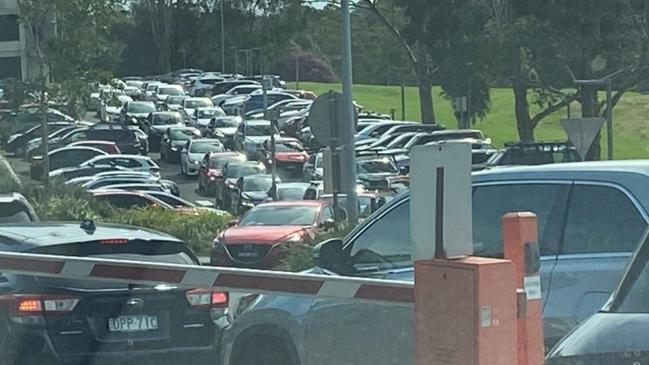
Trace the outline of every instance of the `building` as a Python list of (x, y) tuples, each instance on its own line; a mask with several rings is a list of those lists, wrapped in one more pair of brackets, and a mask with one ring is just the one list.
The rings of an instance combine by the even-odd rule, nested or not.
[[(11, 78), (26, 80), (33, 78), (39, 74), (38, 60), (33, 49), (32, 43), (24, 26), (19, 20), (19, 11), (18, 0), (0, 0), (0, 80)], [(54, 34), (53, 30), (55, 26), (52, 21), (49, 33)]]

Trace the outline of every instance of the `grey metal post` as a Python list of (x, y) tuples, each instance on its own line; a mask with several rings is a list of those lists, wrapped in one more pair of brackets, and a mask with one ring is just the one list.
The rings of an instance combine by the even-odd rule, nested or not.
[(402, 75), (401, 84), (401, 112), (402, 110), (401, 116), (402, 120), (406, 120), (405, 101), (405, 81)]
[(352, 55), (351, 32), (351, 25), (349, 7), (349, 0), (341, 0), (342, 45), (343, 53), (341, 75), (343, 87), (344, 109), (344, 116), (345, 120), (342, 124), (344, 130), (340, 131), (342, 145), (344, 149), (343, 158), (341, 162), (341, 169), (347, 170), (347, 180), (342, 182), (343, 191), (347, 194), (347, 209), (350, 223), (353, 227), (358, 224), (357, 198), (356, 185), (356, 168), (354, 142), (355, 126), (355, 112), (353, 104), (352, 87)]
[(607, 152), (608, 160), (613, 160), (613, 130), (612, 97), (612, 82), (611, 78), (607, 78), (606, 83), (607, 91), (606, 89), (607, 107), (607, 113), (606, 117), (607, 121)]
[(226, 0), (221, 0), (220, 3), (220, 10), (221, 42), (221, 69), (223, 74), (225, 74), (226, 70), (225, 61), (225, 37), (224, 16), (224, 1)]
[[(276, 149), (275, 134), (276, 130), (274, 121), (270, 121), (272, 131), (270, 140), (271, 146), (271, 171), (273, 192), (274, 190), (275, 192), (277, 175), (276, 170), (276, 159), (275, 155)], [(268, 102), (267, 91), (270, 80), (264, 77), (262, 80), (263, 102), (263, 114), (265, 120), (269, 120), (268, 115)]]
[(300, 70), (299, 57), (299, 53), (296, 53), (295, 73), (296, 87), (296, 89), (299, 89), (300, 77)]

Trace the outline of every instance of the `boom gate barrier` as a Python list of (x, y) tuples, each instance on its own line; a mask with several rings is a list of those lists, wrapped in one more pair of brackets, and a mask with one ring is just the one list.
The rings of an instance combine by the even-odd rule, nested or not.
[[(0, 252), (0, 272), (37, 276), (84, 280), (92, 280), (151, 285), (167, 284), (185, 288), (200, 288), (234, 292), (301, 296), (387, 303), (400, 306), (414, 306), (415, 322), (416, 364), (489, 365), (540, 365), (543, 357), (543, 341), (540, 298), (541, 294), (538, 272), (538, 252), (536, 215), (529, 213), (512, 213), (503, 218), (503, 232), (505, 259), (482, 258), (465, 255), (446, 258), (440, 230), (446, 226), (442, 219), (436, 219), (436, 250), (424, 249), (417, 252), (436, 252), (434, 257), (417, 257), (415, 263), (415, 284), (410, 282), (246, 269), (184, 265), (105, 259), (22, 253)], [(436, 195), (437, 207), (443, 204), (443, 180), (437, 180)], [(464, 221), (464, 229), (471, 229), (471, 220)]]

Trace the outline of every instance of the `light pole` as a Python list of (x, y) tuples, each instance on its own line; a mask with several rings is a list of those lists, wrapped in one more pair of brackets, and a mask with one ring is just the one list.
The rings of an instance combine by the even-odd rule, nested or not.
[(226, 0), (221, 0), (220, 3), (220, 13), (221, 41), (221, 69), (223, 74), (225, 74), (226, 70), (225, 61), (225, 37), (224, 16), (224, 1)]
[(343, 57), (342, 61), (341, 76), (343, 87), (343, 100), (344, 120), (342, 124), (344, 130), (342, 134), (343, 158), (341, 162), (341, 169), (346, 170), (346, 180), (342, 181), (343, 189), (347, 195), (346, 206), (350, 224), (354, 226), (358, 224), (358, 214), (356, 184), (357, 185), (354, 141), (355, 127), (355, 112), (353, 104), (352, 87), (352, 59), (351, 26), (349, 0), (341, 0), (342, 46), (342, 51)]

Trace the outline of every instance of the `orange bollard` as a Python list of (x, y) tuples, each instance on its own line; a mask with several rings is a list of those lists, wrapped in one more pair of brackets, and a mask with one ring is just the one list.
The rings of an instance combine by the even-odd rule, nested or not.
[[(517, 333), (518, 365), (539, 365), (543, 363), (544, 347), (542, 320), (541, 289), (538, 268), (539, 263), (537, 218), (535, 214), (528, 212), (521, 213), (509, 213), (503, 216), (502, 225), (505, 258), (513, 262), (515, 269), (516, 283), (519, 288), (523, 288), (524, 294), (520, 294), (518, 304), (519, 311)], [(522, 300), (523, 295), (526, 300)]]

